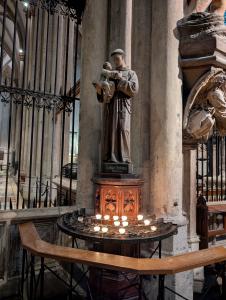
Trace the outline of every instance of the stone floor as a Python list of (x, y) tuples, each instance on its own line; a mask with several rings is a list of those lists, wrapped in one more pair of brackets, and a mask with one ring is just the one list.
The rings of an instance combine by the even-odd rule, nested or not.
[[(204, 299), (200, 294), (194, 294), (194, 296), (193, 300), (221, 300), (223, 299), (219, 296), (213, 295), (215, 294), (211, 294), (207, 295)], [(68, 296), (63, 294), (60, 295), (56, 297), (55, 296), (52, 298), (45, 298), (45, 300), (68, 300)], [(10, 298), (6, 298), (0, 300), (22, 300), (18, 297), (12, 297)], [(88, 300), (82, 297), (76, 296), (72, 299), (75, 300)]]

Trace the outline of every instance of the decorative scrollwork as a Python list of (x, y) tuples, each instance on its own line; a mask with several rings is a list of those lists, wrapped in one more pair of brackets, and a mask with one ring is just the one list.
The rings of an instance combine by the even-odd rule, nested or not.
[[(52, 14), (57, 13), (59, 13), (65, 16), (67, 16), (74, 20), (76, 20), (80, 24), (81, 20), (85, 7), (86, 3), (86, 0), (80, 0), (76, 1), (72, 0), (28, 0), (29, 4), (32, 6), (38, 6), (48, 11)], [(25, 0), (20, 0), (23, 1)]]
[(57, 8), (58, 2), (57, 0), (40, 0), (41, 2), (41, 7), (47, 10), (52, 14), (56, 12), (57, 12)]
[(24, 106), (28, 108), (28, 110), (31, 106), (32, 108), (32, 97), (29, 95), (25, 95), (23, 101), (24, 99), (23, 103), (24, 101)]
[(11, 98), (10, 94), (7, 92), (2, 92), (0, 93), (1, 101), (1, 102), (6, 104), (10, 102), (10, 98)]
[(55, 107), (58, 112), (64, 110), (69, 113), (72, 111), (72, 105), (74, 100), (75, 102), (75, 98), (68, 96), (57, 96), (53, 94), (46, 94), (42, 92), (39, 92), (27, 90), (23, 90), (19, 88), (17, 88), (6, 86), (0, 86), (0, 93), (1, 97), (0, 101), (5, 103), (9, 103), (11, 99), (12, 100), (14, 104), (19, 105), (23, 104), (27, 109), (31, 108), (33, 104), (33, 99), (35, 99), (35, 106), (39, 109), (43, 108), (45, 105), (45, 107), (49, 112)]
[(22, 95), (18, 94), (12, 94), (13, 103), (17, 105), (22, 104)]

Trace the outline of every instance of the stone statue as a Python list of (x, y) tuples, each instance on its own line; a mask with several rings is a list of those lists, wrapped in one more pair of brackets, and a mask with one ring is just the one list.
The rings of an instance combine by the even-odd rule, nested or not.
[(117, 49), (110, 54), (113, 59), (115, 67), (114, 71), (109, 63), (103, 65), (103, 69), (100, 77), (100, 81), (94, 81), (93, 84), (96, 90), (98, 101), (104, 104), (104, 121), (103, 152), (103, 162), (122, 163), (131, 163), (130, 150), (130, 136), (131, 114), (131, 98), (138, 93), (138, 79), (136, 73), (128, 68), (126, 65), (124, 57), (124, 51), (120, 49)]
[(215, 13), (215, 14), (223, 16), (225, 11), (226, 11), (226, 1), (224, 0), (186, 0), (184, 9), (186, 15), (193, 13), (195, 13), (204, 12), (208, 10), (211, 13)]
[[(105, 62), (103, 65), (103, 68), (100, 76), (100, 80), (98, 81), (93, 81), (93, 85), (96, 87), (98, 87), (102, 90), (103, 94), (102, 93), (104, 103), (109, 103), (113, 96), (115, 92), (115, 85), (114, 81), (110, 80), (108, 80), (114, 76), (114, 71), (112, 71), (112, 66), (109, 62)], [(115, 74), (117, 77), (116, 73), (115, 71)]]
[[(180, 41), (179, 48), (182, 66), (185, 61), (189, 59), (189, 63), (193, 72), (191, 72), (187, 64), (183, 69), (184, 78), (186, 103), (184, 113), (184, 121), (183, 126), (184, 132), (183, 136), (184, 144), (194, 144), (200, 141), (207, 141), (212, 134), (214, 128), (218, 131), (220, 135), (226, 136), (226, 74), (224, 70), (214, 66), (218, 60), (222, 61), (225, 56), (226, 42), (226, 27), (224, 23), (224, 13), (226, 9), (226, 0), (187, 0), (186, 2), (190, 9), (190, 14), (178, 21), (177, 27)], [(203, 65), (198, 63), (199, 61), (203, 61)], [(188, 89), (190, 92), (188, 96)]]
[(223, 69), (217, 68), (212, 67), (210, 71), (204, 74), (196, 83), (190, 92), (186, 105), (184, 113), (184, 120), (183, 127), (186, 132), (189, 136), (195, 140), (201, 140), (206, 141), (211, 135), (213, 131), (213, 126), (215, 126), (221, 136), (226, 136), (226, 74)]

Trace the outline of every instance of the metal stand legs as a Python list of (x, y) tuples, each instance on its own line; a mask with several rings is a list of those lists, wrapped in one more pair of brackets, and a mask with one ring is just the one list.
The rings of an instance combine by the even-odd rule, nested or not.
[(44, 299), (44, 259), (45, 258), (41, 257), (41, 263), (40, 278), (40, 298), (43, 299)]
[(21, 299), (23, 299), (24, 293), (24, 287), (25, 271), (25, 264), (26, 254), (26, 250), (23, 250), (22, 261), (22, 267), (21, 278), (20, 291)]
[(165, 300), (165, 288), (164, 284), (165, 280), (165, 275), (159, 275), (159, 279), (158, 294), (158, 298), (156, 299), (161, 300)]

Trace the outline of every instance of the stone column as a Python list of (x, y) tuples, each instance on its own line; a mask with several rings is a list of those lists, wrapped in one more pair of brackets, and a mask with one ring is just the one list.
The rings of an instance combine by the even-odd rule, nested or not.
[(150, 207), (150, 164), (150, 86), (148, 83), (150, 80), (151, 50), (151, 8), (152, 4), (150, 0), (142, 0), (138, 1), (134, 1), (133, 4), (132, 29), (133, 34), (132, 37), (132, 47), (131, 51), (132, 55), (132, 69), (136, 71), (139, 81), (139, 94), (132, 100), (131, 137), (131, 142), (132, 152), (131, 150), (132, 161), (134, 165), (134, 172), (139, 175), (144, 179), (144, 184), (142, 198), (142, 207), (147, 211)]
[(197, 202), (196, 189), (196, 149), (184, 148), (183, 151), (183, 159), (184, 163), (183, 170), (183, 208), (186, 213), (189, 220), (188, 229), (188, 242), (192, 251), (198, 250), (199, 248), (199, 239), (196, 232), (196, 206)]
[(78, 182), (77, 201), (78, 206), (83, 207), (90, 208), (94, 207), (94, 186), (91, 180), (96, 172), (98, 171), (100, 156), (101, 120), (101, 107), (96, 98), (96, 94), (92, 82), (97, 77), (102, 65), (106, 58), (107, 30), (107, 0), (92, 0), (88, 1), (83, 19), (82, 32), (82, 45), (81, 74), (80, 116), (80, 122), (79, 153), (78, 157), (79, 161)]
[(152, 48), (151, 71), (151, 97), (150, 116), (151, 120), (150, 137), (150, 141), (151, 145), (150, 154), (151, 171), (150, 178), (150, 199), (151, 205), (155, 213), (159, 216), (170, 216), (174, 217), (182, 215), (182, 104), (181, 77), (180, 70), (178, 66), (178, 41), (175, 36), (176, 32), (176, 24), (179, 19), (183, 17), (183, 1), (174, 0), (170, 1), (158, 0), (160, 1), (152, 1)]
[(131, 51), (132, 29), (132, 12), (133, 0), (109, 0), (108, 17), (108, 24), (109, 28), (108, 37), (109, 38), (108, 49), (109, 55), (111, 51), (117, 48), (120, 48), (124, 50), (126, 55), (125, 59), (128, 66), (132, 65), (131, 64)]
[[(151, 64), (151, 83), (150, 126), (150, 204), (153, 211), (158, 217), (162, 217), (170, 219), (178, 224), (178, 234), (168, 239), (163, 242), (163, 253), (167, 255), (174, 255), (188, 251), (186, 218), (182, 214), (183, 186), (182, 182), (183, 174), (182, 143), (182, 88), (181, 73), (178, 64), (178, 41), (176, 37), (176, 27), (177, 21), (183, 17), (183, 1), (171, 0), (172, 1), (158, 0), (152, 1), (152, 24), (151, 39), (152, 43)], [(192, 272), (185, 272), (167, 278), (166, 284), (177, 292), (190, 299), (192, 298)], [(166, 299), (177, 299), (176, 296), (167, 292)]]
[[(200, 239), (196, 232), (196, 206), (197, 202), (196, 189), (196, 173), (197, 169), (196, 164), (197, 154), (197, 150), (193, 148), (188, 147), (184, 147), (183, 152), (183, 208), (186, 213), (188, 220), (189, 220), (187, 229), (188, 235), (188, 246), (190, 251), (195, 251), (199, 250), (199, 243)], [(203, 286), (202, 283), (204, 280), (204, 272), (203, 268), (198, 268), (193, 270), (194, 278), (194, 290), (197, 292), (201, 292)]]

